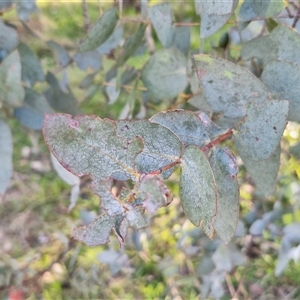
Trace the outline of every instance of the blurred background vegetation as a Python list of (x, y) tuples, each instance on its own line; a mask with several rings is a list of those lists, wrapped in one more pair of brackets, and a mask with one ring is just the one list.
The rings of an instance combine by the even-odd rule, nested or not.
[[(194, 228), (184, 216), (178, 197), (178, 174), (174, 174), (167, 183), (176, 197), (170, 206), (162, 209), (155, 215), (148, 215), (151, 226), (138, 232), (131, 231), (121, 250), (115, 236), (108, 245), (90, 248), (69, 238), (72, 228), (81, 224), (88, 224), (97, 214), (100, 200), (88, 190), (89, 178), (81, 179), (80, 196), (74, 209), (68, 211), (71, 187), (58, 177), (52, 166), (48, 149), (45, 145), (40, 132), (26, 129), (15, 119), (9, 117), (8, 122), (12, 131), (14, 146), (13, 154), (14, 172), (10, 185), (0, 204), (0, 299), (204, 299), (208, 298), (237, 299), (300, 299), (300, 264), (292, 261), (280, 276), (274, 276), (283, 227), (299, 221), (300, 172), (299, 167), (300, 152), (296, 146), (299, 141), (300, 128), (298, 124), (289, 123), (282, 141), (281, 167), (274, 193), (266, 199), (256, 194), (253, 183), (241, 163), (239, 171), (241, 219), (234, 242), (227, 247), (240, 261), (236, 266), (234, 262), (218, 280), (218, 273), (214, 275), (223, 292), (219, 298), (217, 293), (209, 295), (211, 291), (205, 291), (205, 282), (214, 280), (204, 276), (213, 270), (211, 256), (217, 250), (226, 252), (218, 240), (211, 241), (205, 237), (199, 228)], [(53, 39), (73, 55), (86, 34), (82, 3), (58, 1), (52, 2), (37, 1), (38, 12), (31, 15), (29, 22), (20, 22), (15, 9), (4, 12), (3, 19), (17, 28), (21, 40), (37, 53), (45, 74), (50, 70), (62, 81), (67, 80), (78, 101), (82, 113), (93, 114), (117, 120), (128, 99), (128, 93), (124, 92), (114, 104), (109, 105), (101, 90), (100, 82), (113, 63), (109, 56), (104, 56), (96, 90), (81, 89), (80, 84), (87, 74), (74, 65), (64, 69), (59, 66), (54, 55), (45, 42)], [(192, 2), (173, 3), (175, 19), (199, 22)], [(269, 228), (257, 234), (248, 230), (254, 222), (265, 214), (280, 210), (270, 221), (279, 231), (274, 236)], [(204, 52), (218, 54), (221, 50), (220, 41), (231, 28), (234, 21), (230, 22), (205, 42)], [(95, 22), (112, 3), (87, 2), (90, 25)], [(192, 26), (190, 52), (197, 52), (200, 44), (199, 26)], [(135, 67), (143, 65), (150, 55), (148, 51), (140, 55), (129, 58), (127, 66)], [(146, 103), (146, 117), (167, 108), (167, 104)], [(124, 16), (133, 17), (139, 13), (132, 3), (124, 8)], [(172, 104), (173, 108), (193, 109), (182, 97)], [(130, 36), (137, 26), (134, 22), (125, 22), (125, 35)], [(230, 44), (231, 57), (238, 57), (239, 45)], [(36, 91), (43, 91), (46, 85), (45, 81), (36, 85)], [(139, 112), (140, 106), (136, 105), (134, 115)], [(157, 49), (161, 47), (154, 34)]]

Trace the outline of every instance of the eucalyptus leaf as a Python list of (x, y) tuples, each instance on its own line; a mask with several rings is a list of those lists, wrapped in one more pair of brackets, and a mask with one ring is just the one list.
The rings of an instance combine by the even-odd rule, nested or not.
[(278, 99), (286, 99), (289, 101), (289, 105), (288, 120), (293, 121), (300, 122), (300, 87), (298, 83), (300, 79), (300, 65), (293, 63), (281, 61), (272, 61), (265, 67), (261, 76), (261, 80), (262, 80), (272, 94)]
[(240, 152), (249, 159), (256, 161), (260, 161), (269, 157), (276, 149), (280, 141), (282, 135), (287, 123), (288, 107), (289, 109), (288, 101), (282, 100), (269, 100), (260, 105), (254, 104), (250, 105), (247, 111), (247, 116), (244, 121), (237, 126), (237, 132), (235, 135), (235, 142), (238, 152)]
[(53, 51), (55, 58), (56, 62), (62, 67), (66, 67), (71, 61), (71, 60), (67, 51), (59, 44), (53, 41), (47, 41), (46, 43), (51, 50)]
[(101, 201), (101, 207), (106, 211), (108, 215), (113, 216), (122, 214), (124, 211), (124, 209), (120, 201), (116, 196), (112, 194), (111, 189), (111, 183), (108, 181), (102, 180), (98, 182), (94, 182), (93, 187), (92, 185), (93, 192), (99, 196)]
[(300, 59), (298, 55), (300, 48), (300, 35), (292, 28), (286, 25), (281, 24), (274, 29), (269, 36), (260, 36), (254, 39), (249, 41), (243, 45), (242, 50), (242, 55), (243, 59), (248, 60), (254, 57), (261, 59), (264, 65), (275, 60), (285, 61), (300, 64)]
[(149, 10), (148, 14), (151, 22), (163, 47), (167, 48), (171, 46), (175, 33), (175, 28), (173, 24), (172, 17), (172, 11), (171, 4), (169, 3), (163, 3), (161, 4), (153, 5)]
[(204, 231), (208, 237), (212, 238), (214, 232), (213, 223), (213, 219), (217, 212), (217, 189), (213, 173), (209, 163), (203, 152), (197, 146), (188, 146), (185, 150), (182, 156), (182, 160), (181, 165), (182, 169), (180, 179), (180, 196), (183, 209), (187, 217), (195, 226), (199, 226), (201, 224)]
[(51, 106), (51, 107), (57, 111), (73, 114), (73, 115), (77, 114), (78, 110), (77, 109), (77, 101), (76, 99), (70, 90), (66, 93), (67, 92), (62, 91), (58, 81), (54, 75), (54, 74), (48, 72), (46, 76), (46, 80), (47, 82), (50, 86), (44, 93), (45, 96), (48, 102)]
[[(144, 144), (144, 150), (136, 156), (136, 165), (138, 172), (146, 174), (158, 170), (162, 167), (178, 160), (181, 154), (182, 149), (182, 145), (178, 137), (165, 127), (158, 124), (151, 123), (147, 120), (138, 120), (132, 121), (124, 120), (120, 120), (116, 122), (118, 136), (129, 139), (140, 138)], [(162, 173), (167, 177), (171, 175), (169, 171)]]
[(210, 164), (213, 171), (215, 180), (218, 190), (217, 213), (214, 222), (214, 227), (217, 233), (224, 242), (228, 243), (234, 235), (239, 219), (239, 189), (237, 179), (238, 166), (234, 154), (227, 148), (215, 148), (212, 153), (210, 159)]
[(108, 103), (109, 105), (113, 104), (117, 100), (119, 96), (121, 91), (120, 88), (117, 87), (117, 78), (112, 78), (108, 83), (110, 84), (105, 87), (105, 91), (108, 97)]
[(76, 63), (80, 69), (85, 70), (83, 71), (89, 70), (98, 71), (100, 68), (102, 64), (102, 60), (101, 57), (97, 51), (90, 51), (88, 52), (80, 53), (76, 53), (73, 58)]
[(4, 23), (1, 18), (0, 21), (0, 49), (5, 51), (10, 52), (16, 48), (19, 42), (17, 31), (13, 28), (4, 24)]
[(210, 36), (216, 32), (226, 24), (230, 18), (236, 7), (238, 3), (238, 0), (232, 0), (228, 1), (223, 1), (200, 1), (198, 9), (201, 11), (200, 15), (201, 15), (200, 38), (206, 38)]
[(0, 166), (1, 164), (0, 173), (0, 194), (4, 194), (9, 184), (13, 171), (13, 164), (12, 160), (13, 148), (13, 141), (11, 131), (7, 124), (2, 120), (0, 118)]
[(17, 50), (16, 50), (11, 53), (4, 59), (0, 65), (0, 104), (3, 103), (10, 107), (17, 107), (22, 105), (25, 95), (23, 86), (21, 80), (21, 65), (20, 58), (19, 54)]
[(30, 14), (34, 12), (37, 12), (38, 10), (35, 3), (35, 0), (20, 0), (16, 1), (16, 7), (18, 14), (20, 20), (24, 21), (28, 21), (29, 19)]
[(201, 86), (204, 97), (214, 113), (223, 113), (225, 118), (236, 119), (244, 117), (246, 114), (248, 103), (262, 103), (268, 99), (268, 91), (261, 81), (246, 69), (241, 67), (226, 60), (218, 58), (214, 58), (207, 55), (193, 55), (194, 59), (200, 86)]
[(297, 63), (298, 64), (300, 65), (300, 59), (298, 55), (298, 54), (300, 50), (300, 36), (298, 32), (294, 29), (286, 25), (280, 25), (275, 28), (271, 33), (270, 37), (271, 39), (277, 47), (277, 59), (279, 60)]
[(174, 37), (173, 39), (172, 46), (178, 48), (183, 54), (188, 55), (190, 48), (190, 28), (187, 26), (179, 26), (175, 28)]
[(182, 142), (186, 145), (193, 145), (201, 147), (208, 143), (217, 136), (223, 134), (228, 130), (224, 130), (216, 126), (206, 114), (202, 112), (197, 113), (185, 110), (178, 110), (171, 110), (155, 114), (150, 120), (150, 122), (157, 123), (162, 125), (166, 127), (176, 134)]
[(46, 115), (43, 128), (45, 140), (52, 153), (65, 168), (77, 176), (91, 175), (95, 181), (102, 179), (106, 179), (115, 173), (119, 174), (120, 177), (128, 179), (130, 178), (135, 179), (140, 176), (135, 172), (135, 161), (136, 157), (143, 149), (143, 141), (139, 138), (134, 138), (127, 140), (117, 135), (115, 124), (108, 120), (103, 120), (95, 116), (78, 116), (73, 119), (71, 115), (63, 114), (55, 114), (53, 115)]
[(277, 59), (277, 52), (278, 44), (277, 44), (272, 40), (270, 36), (260, 36), (258, 37), (253, 39), (243, 44), (241, 54), (243, 59), (245, 60), (249, 60), (255, 57), (261, 61), (263, 65), (265, 65), (271, 61)]
[(169, 49), (164, 49), (156, 52), (148, 61), (142, 70), (142, 80), (147, 88), (152, 97), (158, 100), (163, 100), (172, 98), (176, 97), (179, 93), (183, 91), (187, 85), (188, 82), (186, 72), (186, 66), (187, 62), (185, 57), (180, 51), (176, 49), (171, 48)]
[(114, 31), (108, 39), (99, 47), (95, 50), (102, 54), (109, 54), (111, 50), (115, 49), (120, 43), (122, 39), (124, 30), (123, 26), (117, 26)]
[(208, 14), (204, 12), (201, 15), (200, 35), (200, 38), (204, 39), (214, 34), (226, 24), (230, 18), (232, 14), (233, 13), (224, 14), (226, 15)]
[(283, 0), (277, 1), (275, 2), (271, 0), (257, 1), (249, 0), (245, 0), (240, 7), (240, 8), (237, 12), (237, 19), (240, 23), (241, 22), (251, 21), (257, 18), (261, 17), (266, 19), (275, 17), (286, 8), (286, 4)]
[(30, 129), (41, 130), (44, 119), (44, 113), (54, 113), (54, 111), (49, 105), (47, 101), (43, 95), (39, 94), (33, 90), (25, 88), (25, 93), (24, 106), (20, 107), (14, 109), (14, 115), (17, 120), (24, 126)]
[(239, 149), (239, 154), (243, 161), (247, 171), (251, 176), (259, 193), (267, 197), (273, 191), (278, 172), (280, 164), (280, 156), (281, 150), (279, 144), (276, 149), (269, 157), (264, 160), (260, 161), (254, 161), (250, 159)]
[(172, 193), (163, 182), (163, 178), (159, 175), (155, 175), (147, 174), (142, 176), (138, 185), (134, 188), (138, 190), (138, 193), (142, 193), (139, 196), (143, 202), (143, 205), (147, 211), (152, 213), (162, 207), (169, 205), (173, 199)]
[(24, 43), (20, 43), (18, 47), (19, 55), (20, 53), (21, 65), (21, 72), (22, 70), (21, 77), (23, 82), (28, 83), (31, 87), (38, 81), (44, 81), (45, 77), (39, 60), (35, 53), (25, 44)]
[(132, 55), (138, 48), (144, 36), (145, 31), (146, 27), (143, 23), (139, 27), (139, 28), (135, 35), (132, 36), (126, 40), (120, 55), (119, 56), (116, 63), (116, 68), (122, 66)]
[(87, 226), (83, 226), (79, 227), (73, 229), (71, 236), (75, 239), (84, 243), (89, 246), (94, 246), (107, 243), (110, 241), (109, 238), (111, 230), (114, 225), (116, 221), (116, 217), (110, 216), (106, 214), (103, 214), (95, 219), (92, 223)]
[(102, 44), (111, 36), (118, 21), (118, 12), (116, 7), (115, 7), (106, 11), (101, 17), (95, 24), (90, 31), (87, 36), (83, 43), (80, 46), (78, 52), (86, 52), (94, 50), (100, 46)]
[(217, 15), (221, 16), (222, 15), (226, 15), (233, 12), (233, 8), (235, 4), (236, 1), (234, 0), (225, 0), (215, 1), (205, 0), (201, 0), (200, 3), (200, 10), (202, 14), (203, 12), (210, 15)]
[(203, 111), (212, 112), (212, 110), (207, 102), (207, 101), (203, 93), (199, 93), (197, 94), (196, 94), (189, 99), (188, 102), (190, 104), (198, 109), (202, 110)]

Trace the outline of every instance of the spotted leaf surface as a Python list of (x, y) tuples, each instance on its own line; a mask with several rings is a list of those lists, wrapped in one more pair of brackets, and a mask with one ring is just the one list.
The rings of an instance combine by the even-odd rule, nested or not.
[[(136, 159), (137, 169), (140, 173), (149, 173), (158, 169), (175, 161), (180, 157), (182, 149), (182, 144), (176, 135), (172, 133), (172, 131), (161, 125), (152, 123), (147, 120), (136, 120), (134, 121), (122, 120), (116, 122), (117, 134), (125, 138), (132, 139), (137, 137), (143, 140), (144, 146), (143, 152), (139, 153)], [(164, 175), (169, 176), (170, 172), (167, 171)]]
[(250, 159), (257, 161), (263, 160), (269, 157), (275, 150), (279, 143), (287, 122), (288, 106), (288, 101), (282, 100), (270, 100), (260, 105), (251, 104), (247, 112), (247, 116), (244, 121), (237, 128), (237, 133), (235, 136), (235, 143), (238, 151), (242, 153)]
[(197, 147), (193, 146), (189, 146), (185, 150), (182, 156), (182, 161), (181, 165), (182, 169), (180, 179), (180, 196), (183, 209), (187, 217), (195, 226), (199, 226), (201, 224), (204, 231), (209, 237), (212, 237), (214, 232), (213, 225), (213, 218), (216, 214), (217, 202), (217, 189), (213, 173), (209, 163), (204, 153)]
[(233, 119), (243, 118), (246, 114), (248, 103), (261, 103), (267, 100), (268, 94), (267, 90), (263, 83), (247, 70), (226, 60), (218, 58), (214, 58), (207, 55), (193, 55), (194, 59), (198, 78), (200, 87), (203, 89), (203, 93), (206, 100), (213, 112), (218, 113), (223, 113), (225, 117)]
[(271, 93), (278, 99), (285, 99), (289, 101), (289, 107), (288, 120), (293, 121), (300, 122), (300, 96), (299, 98), (300, 87), (298, 83), (300, 79), (300, 65), (294, 63), (281, 61), (271, 61), (264, 69), (261, 78), (264, 83), (268, 88)]
[(236, 229), (239, 218), (239, 191), (237, 179), (238, 165), (237, 167), (236, 159), (232, 152), (227, 148), (215, 148), (212, 152), (210, 159), (210, 164), (214, 174), (214, 176), (218, 190), (217, 213), (214, 219), (214, 225), (215, 230), (222, 240), (226, 243), (230, 241), (234, 234)]
[(87, 226), (83, 226), (73, 229), (71, 236), (75, 239), (84, 243), (89, 246), (94, 246), (108, 243), (110, 240), (109, 238), (112, 227), (115, 225), (116, 221), (116, 217), (107, 215), (108, 214), (104, 214), (96, 218), (92, 223)]
[(260, 161), (254, 161), (250, 159), (243, 153), (239, 149), (239, 154), (243, 161), (247, 171), (251, 176), (259, 193), (265, 196), (269, 195), (273, 192), (275, 183), (279, 169), (280, 163), (280, 156), (281, 150), (279, 144), (276, 149), (269, 157), (264, 160)]
[(135, 170), (135, 161), (136, 157), (143, 149), (143, 141), (139, 138), (125, 139), (116, 135), (116, 131), (115, 124), (108, 120), (103, 120), (95, 116), (78, 116), (73, 119), (71, 115), (63, 114), (56, 114), (54, 115), (47, 115), (44, 122), (43, 129), (45, 140), (53, 154), (66, 169), (79, 176), (86, 175), (91, 175), (96, 180), (105, 179), (112, 175), (117, 179), (125, 180), (131, 178), (136, 179), (138, 175)]
[(124, 209), (120, 201), (111, 191), (111, 182), (109, 181), (102, 180), (98, 183), (93, 182), (95, 183), (94, 184), (92, 188), (94, 193), (98, 195), (100, 198), (100, 202), (101, 200), (100, 206), (106, 211), (108, 215), (113, 216), (122, 214), (124, 211)]
[(143, 200), (143, 205), (148, 212), (154, 212), (161, 207), (169, 205), (173, 199), (173, 197), (170, 191), (167, 187), (163, 182), (163, 178), (159, 175), (154, 175), (148, 174), (143, 176), (142, 176), (137, 188), (139, 193), (139, 197)]
[(186, 145), (193, 145), (201, 147), (209, 142), (217, 136), (226, 132), (225, 130), (216, 126), (206, 114), (202, 112), (196, 113), (191, 111), (183, 110), (171, 110), (169, 111), (161, 112), (154, 115), (150, 120), (150, 122), (157, 123), (162, 125), (166, 127), (176, 134), (182, 142)]

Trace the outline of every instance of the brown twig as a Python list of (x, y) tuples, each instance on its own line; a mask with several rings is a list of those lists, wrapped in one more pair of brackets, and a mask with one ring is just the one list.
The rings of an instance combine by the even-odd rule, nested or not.
[(85, 26), (86, 31), (88, 32), (90, 28), (90, 22), (88, 12), (88, 8), (86, 0), (82, 0), (82, 8), (84, 20)]
[(210, 149), (216, 145), (220, 143), (227, 138), (233, 134), (233, 130), (231, 129), (224, 134), (215, 140), (211, 142), (205, 146), (200, 149), (204, 152), (205, 152)]
[(294, 16), (293, 25), (292, 23), (292, 28), (296, 28), (295, 27), (300, 17), (300, 7), (298, 7), (296, 15)]

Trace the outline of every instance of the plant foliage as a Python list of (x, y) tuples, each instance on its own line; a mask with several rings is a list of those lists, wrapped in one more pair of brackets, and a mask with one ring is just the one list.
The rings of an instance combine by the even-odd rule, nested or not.
[[(11, 115), (29, 130), (42, 130), (46, 143), (53, 155), (54, 166), (63, 179), (75, 186), (71, 207), (75, 205), (79, 187), (79, 177), (88, 175), (92, 180), (91, 191), (100, 197), (100, 214), (90, 224), (74, 228), (71, 237), (90, 246), (109, 243), (111, 230), (115, 233), (120, 244), (124, 242), (129, 228), (139, 230), (149, 225), (147, 216), (170, 204), (174, 198), (167, 184), (170, 177), (177, 180), (182, 208), (188, 220), (212, 239), (216, 233), (227, 245), (234, 236), (240, 219), (238, 171), (242, 165), (251, 176), (260, 198), (272, 195), (280, 165), (281, 141), (288, 122), (300, 122), (299, 88), (300, 72), (299, 59), (300, 37), (296, 29), (297, 15), (291, 25), (281, 24), (279, 17), (288, 5), (285, 1), (272, 2), (247, 0), (240, 3), (234, 0), (225, 2), (195, 1), (195, 10), (200, 31), (200, 51), (192, 49), (190, 24), (183, 20), (175, 21), (174, 6), (170, 3), (153, 4), (141, 3), (141, 15), (133, 20), (124, 16), (123, 5), (106, 8), (94, 25), (86, 24), (89, 29), (85, 37), (70, 49), (52, 40), (46, 42), (45, 47), (52, 52), (59, 70), (46, 72), (38, 56), (28, 43), (19, 41), (17, 30), (0, 18), (0, 193), (4, 194), (12, 174), (12, 136), (6, 120)], [(123, 105), (118, 117), (108, 119), (82, 113), (83, 104), (101, 94), (106, 97), (108, 105)], [(293, 236), (294, 223), (285, 228), (276, 273), (281, 273), (294, 253), (293, 243), (299, 243), (299, 239)], [(67, 70), (76, 67), (86, 74), (79, 86), (84, 92), (84, 99), (79, 100), (68, 85)], [(229, 266), (222, 268), (227, 271), (243, 262), (232, 263), (231, 254), (220, 246), (211, 258), (218, 267), (225, 256)], [(35, 10), (36, 6), (17, 2), (17, 13), (24, 23)], [(268, 226), (268, 219), (263, 215), (252, 222), (250, 232), (261, 235)], [(244, 43), (242, 34), (252, 23), (256, 28), (249, 31), (250, 38)], [(204, 41), (218, 35), (218, 45), (211, 47)], [(13, 3), (0, 3), (0, 10), (4, 13)], [(211, 280), (208, 284), (217, 297), (217, 290)], [(238, 53), (230, 48), (234, 43), (239, 45)], [(221, 37), (219, 30), (227, 33)], [(63, 72), (62, 78), (56, 75)], [(121, 187), (116, 193), (118, 183)]]

